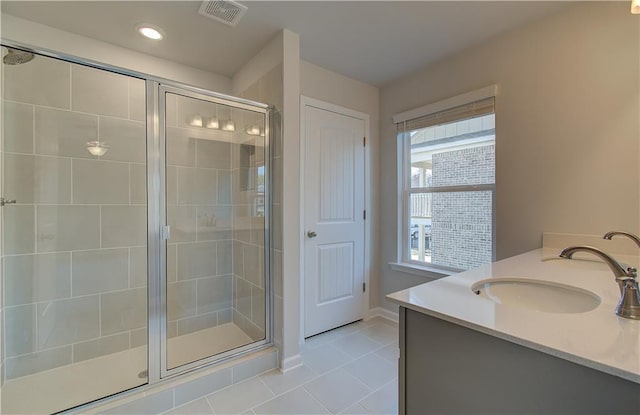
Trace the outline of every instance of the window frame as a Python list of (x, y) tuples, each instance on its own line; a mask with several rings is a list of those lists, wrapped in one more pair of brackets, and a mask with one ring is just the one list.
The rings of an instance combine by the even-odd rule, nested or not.
[[(411, 224), (410, 204), (411, 194), (457, 193), (475, 191), (491, 191), (492, 208), (491, 233), (492, 237), (491, 246), (491, 262), (496, 261), (496, 183), (484, 184), (430, 187), (411, 187), (411, 146), (410, 131), (403, 129), (397, 132), (398, 148), (398, 193), (399, 199), (397, 220), (398, 226), (397, 263), (390, 264), (392, 269), (427, 276), (431, 273), (450, 275), (461, 272), (465, 270), (411, 259), (411, 242), (409, 232)], [(497, 86), (490, 86), (409, 111), (394, 116), (394, 122), (398, 125), (417, 118), (471, 103), (488, 98), (496, 98), (497, 92)], [(496, 114), (494, 102), (493, 114)], [(493, 143), (494, 147), (496, 143), (495, 137)], [(465, 120), (460, 117), (459, 121)]]

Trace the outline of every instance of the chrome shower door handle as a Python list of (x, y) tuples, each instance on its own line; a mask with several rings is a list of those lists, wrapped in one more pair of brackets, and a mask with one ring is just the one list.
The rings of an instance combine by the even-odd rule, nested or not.
[(317, 233), (313, 231), (308, 231), (307, 234), (308, 237), (311, 238), (315, 238), (317, 235)]
[(0, 207), (3, 206), (10, 204), (16, 204), (16, 200), (12, 200), (6, 199), (2, 197), (0, 197)]

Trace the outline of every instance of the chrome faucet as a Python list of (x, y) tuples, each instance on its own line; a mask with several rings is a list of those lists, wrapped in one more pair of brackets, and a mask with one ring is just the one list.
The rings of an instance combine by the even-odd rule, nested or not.
[(630, 233), (622, 231), (611, 231), (606, 233), (603, 237), (603, 239), (611, 240), (613, 237), (618, 235), (627, 237), (633, 241), (640, 247), (640, 237)]
[(631, 319), (640, 320), (640, 294), (637, 277), (637, 271), (634, 267), (629, 267), (625, 270), (613, 257), (601, 250), (590, 246), (583, 245), (579, 246), (572, 246), (564, 249), (559, 256), (570, 260), (576, 252), (587, 252), (597, 256), (603, 260), (609, 267), (612, 271), (619, 286), (621, 294), (621, 298), (615, 310), (615, 314), (622, 317)]

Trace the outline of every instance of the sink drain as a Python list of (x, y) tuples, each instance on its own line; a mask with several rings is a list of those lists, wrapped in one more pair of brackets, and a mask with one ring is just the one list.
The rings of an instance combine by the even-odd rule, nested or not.
[(148, 376), (148, 371), (146, 370), (142, 370), (144, 371), (139, 372), (138, 377), (142, 379), (146, 379)]

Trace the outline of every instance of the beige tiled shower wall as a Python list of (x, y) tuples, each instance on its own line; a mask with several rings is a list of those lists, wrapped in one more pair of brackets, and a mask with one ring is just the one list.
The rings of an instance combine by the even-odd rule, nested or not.
[[(270, 245), (270, 273), (274, 299), (273, 309), (274, 317), (273, 338), (277, 346), (282, 344), (282, 220), (282, 154), (281, 113), (283, 102), (283, 66), (279, 64), (270, 70), (242, 93), (242, 97), (273, 105), (275, 109), (272, 113), (270, 137), (271, 187), (271, 221), (269, 225)], [(238, 265), (233, 270), (240, 270), (239, 265), (243, 264), (242, 273), (235, 272), (234, 277), (243, 290), (244, 295), (239, 295), (236, 291), (234, 320), (239, 326), (245, 325), (249, 326), (255, 334), (249, 331), (250, 336), (261, 335), (263, 329), (261, 316), (252, 313), (253, 321), (247, 314), (250, 303), (252, 308), (261, 306), (260, 300), (257, 295), (252, 295), (252, 300), (248, 301), (249, 293), (261, 293), (262, 286), (252, 284), (250, 275), (245, 272), (246, 267), (252, 267), (251, 263), (247, 264), (247, 261), (252, 261), (254, 257), (245, 255), (254, 249), (255, 241), (247, 240), (246, 236), (241, 234), (234, 241), (234, 263)]]
[[(10, 379), (146, 344), (147, 306), (146, 237), (145, 126), (144, 81), (39, 56), (32, 61), (18, 66), (4, 66), (3, 105), (3, 130), (4, 196), (18, 202), (3, 208), (3, 333), (4, 377)], [(91, 155), (86, 148), (86, 142), (100, 140), (110, 147), (101, 159)]]
[[(230, 132), (190, 126), (190, 121), (195, 115), (203, 117), (218, 115), (231, 116), (230, 108), (220, 108), (213, 103), (167, 94), (166, 98), (167, 114), (167, 215), (171, 233), (167, 249), (167, 291), (168, 313), (167, 331), (170, 338), (232, 322), (233, 276), (233, 224), (234, 204), (232, 192), (232, 142), (241, 132)], [(236, 119), (241, 114), (232, 114)]]
[(233, 149), (234, 168), (233, 172), (234, 222), (233, 261), (234, 281), (233, 322), (255, 341), (265, 338), (265, 295), (264, 250), (265, 244), (264, 199), (264, 186), (257, 181), (259, 166), (264, 166), (264, 137), (257, 137), (246, 141), (242, 144), (234, 144)]

